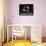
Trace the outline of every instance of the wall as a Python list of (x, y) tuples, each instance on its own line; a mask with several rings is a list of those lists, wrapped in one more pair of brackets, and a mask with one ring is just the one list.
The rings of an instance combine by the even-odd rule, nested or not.
[[(46, 37), (46, 0), (36, 0), (38, 1), (34, 0), (7, 0), (7, 24), (40, 24), (42, 27), (43, 37)], [(34, 15), (32, 16), (19, 16), (19, 4), (34, 4)], [(9, 20), (9, 18), (10, 18), (10, 19)]]

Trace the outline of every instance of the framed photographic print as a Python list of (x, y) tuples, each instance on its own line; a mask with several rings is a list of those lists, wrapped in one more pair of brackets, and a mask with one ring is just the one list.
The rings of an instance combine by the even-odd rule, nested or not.
[(19, 16), (28, 16), (26, 15), (30, 16), (28, 15), (32, 16), (33, 14), (33, 4), (19, 4)]

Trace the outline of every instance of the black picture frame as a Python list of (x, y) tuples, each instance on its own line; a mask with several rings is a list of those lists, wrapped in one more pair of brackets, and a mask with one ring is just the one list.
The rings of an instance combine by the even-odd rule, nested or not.
[(19, 4), (19, 16), (33, 16), (33, 4)]

